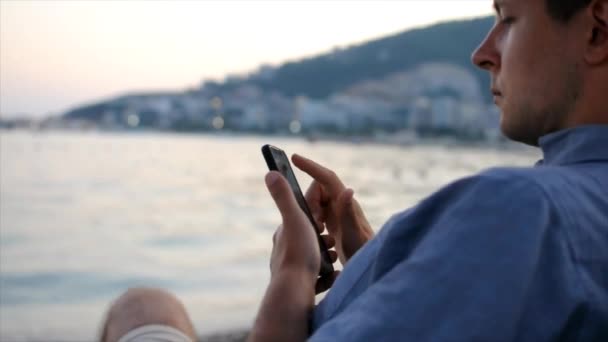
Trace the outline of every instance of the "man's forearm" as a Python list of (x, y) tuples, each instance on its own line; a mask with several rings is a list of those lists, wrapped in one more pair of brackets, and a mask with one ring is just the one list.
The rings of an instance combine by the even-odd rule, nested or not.
[(314, 300), (315, 296), (314, 287), (310, 280), (311, 276), (306, 273), (293, 270), (285, 270), (273, 276), (268, 287), (249, 338), (249, 342), (264, 341), (306, 341), (309, 331), (309, 318), (314, 306)]

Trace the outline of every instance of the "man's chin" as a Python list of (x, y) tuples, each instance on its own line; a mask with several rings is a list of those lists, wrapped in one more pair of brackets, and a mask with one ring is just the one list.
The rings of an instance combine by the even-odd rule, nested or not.
[(539, 135), (534, 133), (531, 129), (526, 127), (523, 125), (515, 125), (505, 120), (503, 115), (501, 113), (500, 127), (502, 134), (510, 140), (532, 146), (539, 147), (538, 143)]

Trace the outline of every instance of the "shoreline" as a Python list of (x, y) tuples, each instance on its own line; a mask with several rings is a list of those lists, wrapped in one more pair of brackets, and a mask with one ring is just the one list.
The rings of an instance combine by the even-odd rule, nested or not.
[(374, 135), (304, 134), (290, 134), (278, 132), (267, 134), (255, 132), (232, 132), (196, 131), (188, 132), (169, 130), (139, 130), (135, 131), (125, 130), (83, 129), (56, 128), (50, 129), (38, 129), (18, 127), (14, 128), (6, 128), (0, 127), (0, 133), (12, 133), (27, 132), (36, 134), (41, 133), (60, 133), (88, 135), (92, 134), (105, 135), (129, 135), (133, 136), (152, 135), (163, 135), (180, 137), (201, 137), (262, 138), (270, 139), (275, 138), (280, 138), (306, 141), (311, 144), (320, 143), (332, 143), (356, 146), (367, 145), (389, 146), (400, 148), (439, 146), (450, 148), (472, 148), (485, 150), (489, 149), (508, 150), (529, 150), (530, 147), (499, 138), (491, 139), (469, 139), (443, 135), (429, 136), (420, 136), (409, 131), (405, 131), (393, 133), (385, 133)]

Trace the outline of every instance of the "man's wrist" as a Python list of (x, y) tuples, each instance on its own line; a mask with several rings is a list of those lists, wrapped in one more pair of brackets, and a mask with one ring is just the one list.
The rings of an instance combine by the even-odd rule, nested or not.
[(310, 268), (306, 267), (297, 267), (290, 265), (288, 266), (279, 267), (271, 274), (271, 282), (285, 282), (299, 285), (298, 287), (302, 286), (304, 288), (301, 290), (307, 290), (309, 286), (314, 293), (314, 286), (319, 273), (313, 272)]
[(286, 267), (273, 272), (270, 283), (268, 287), (255, 322), (249, 337), (248, 341), (305, 341), (309, 333), (309, 319), (314, 306), (314, 281), (310, 271), (293, 267)]

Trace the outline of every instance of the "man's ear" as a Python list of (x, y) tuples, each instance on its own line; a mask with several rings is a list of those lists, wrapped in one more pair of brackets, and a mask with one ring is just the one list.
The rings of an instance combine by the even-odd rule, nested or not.
[(591, 21), (590, 30), (588, 33), (588, 41), (585, 58), (588, 63), (594, 65), (600, 64), (608, 61), (608, 0), (592, 0), (587, 9), (588, 13), (588, 17)]

